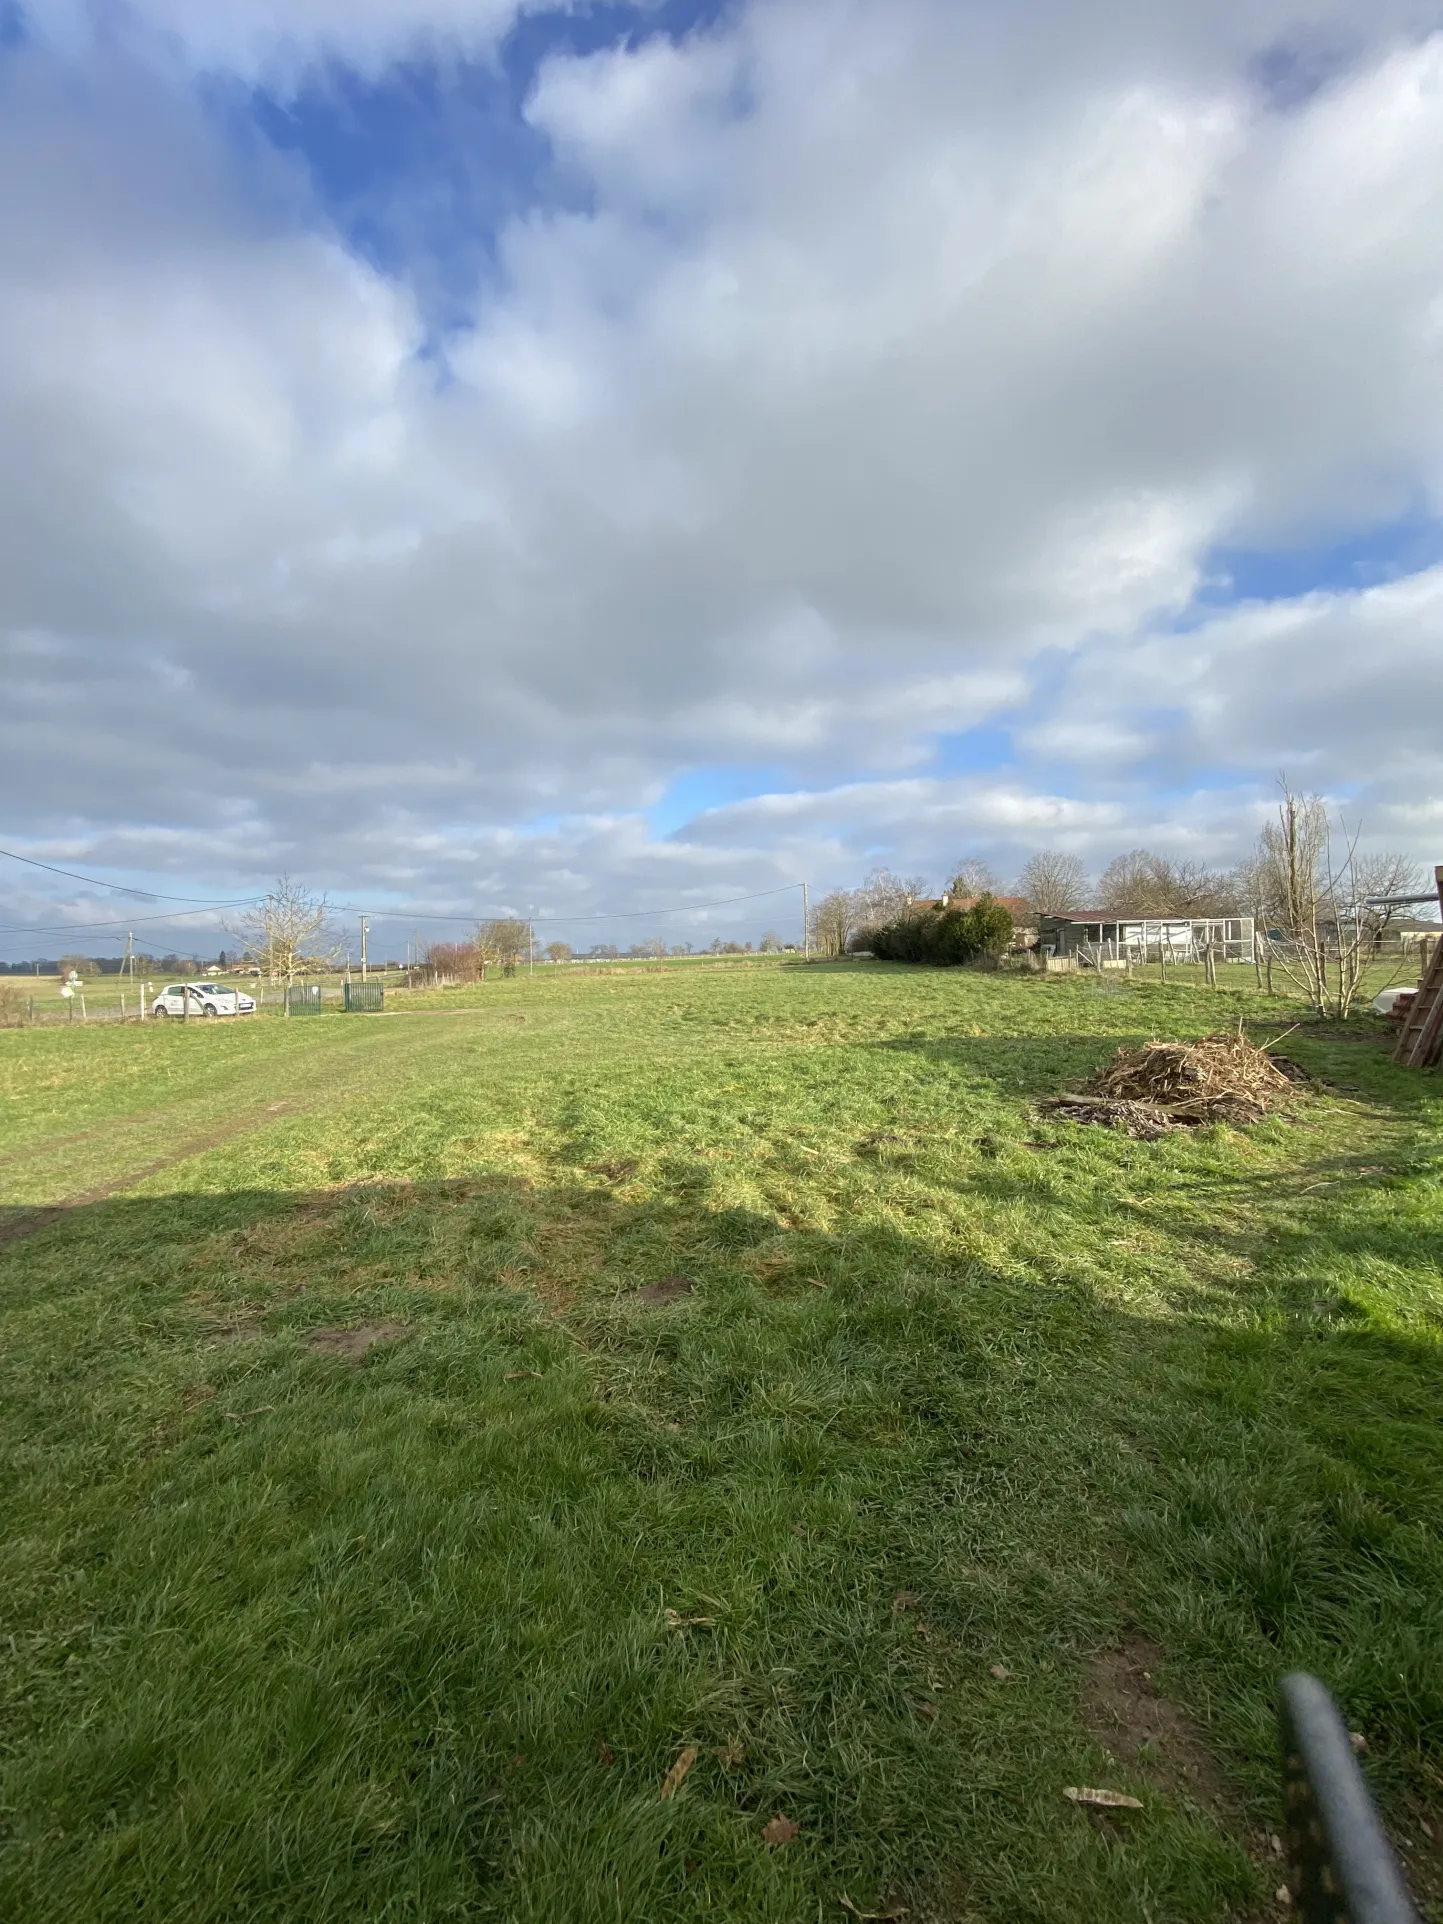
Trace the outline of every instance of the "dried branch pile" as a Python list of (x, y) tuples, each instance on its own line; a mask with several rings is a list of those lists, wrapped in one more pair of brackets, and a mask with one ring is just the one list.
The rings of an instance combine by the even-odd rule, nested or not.
[(1217, 1122), (1254, 1123), (1294, 1091), (1294, 1079), (1263, 1048), (1253, 1045), (1240, 1033), (1215, 1034), (1195, 1043), (1153, 1042), (1141, 1048), (1125, 1048), (1077, 1093), (1048, 1099), (1044, 1105), (1068, 1119), (1116, 1128), (1137, 1139), (1153, 1140), (1175, 1129)]

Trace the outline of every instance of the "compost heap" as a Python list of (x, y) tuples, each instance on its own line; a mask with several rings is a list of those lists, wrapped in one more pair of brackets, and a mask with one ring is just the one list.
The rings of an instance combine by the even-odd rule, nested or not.
[(1048, 1099), (1045, 1105), (1065, 1119), (1116, 1128), (1137, 1139), (1153, 1140), (1175, 1129), (1218, 1122), (1255, 1123), (1292, 1092), (1300, 1073), (1293, 1064), (1283, 1064), (1238, 1033), (1217, 1033), (1194, 1043), (1153, 1041), (1140, 1048), (1124, 1048), (1077, 1093)]

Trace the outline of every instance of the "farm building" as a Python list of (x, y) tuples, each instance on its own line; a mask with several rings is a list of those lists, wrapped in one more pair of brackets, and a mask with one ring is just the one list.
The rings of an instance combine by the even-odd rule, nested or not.
[(1043, 953), (1074, 958), (1084, 966), (1163, 959), (1181, 963), (1200, 959), (1210, 947), (1217, 961), (1254, 961), (1254, 924), (1251, 917), (1130, 916), (1096, 909), (1041, 916), (1037, 943)]
[(1397, 917), (1380, 929), (1374, 947), (1381, 952), (1397, 950), (1425, 950), (1443, 934), (1443, 925), (1436, 919), (1426, 919), (1418, 917)]

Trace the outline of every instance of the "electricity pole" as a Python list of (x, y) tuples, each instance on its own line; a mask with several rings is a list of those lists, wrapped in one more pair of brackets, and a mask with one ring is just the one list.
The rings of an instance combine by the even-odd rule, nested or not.
[(367, 979), (367, 941), (369, 926), (369, 919), (363, 914), (360, 919), (361, 941), (361, 973), (363, 981)]
[(803, 951), (804, 961), (809, 961), (809, 918), (808, 885), (804, 880), (801, 884), (802, 894), (803, 922)]

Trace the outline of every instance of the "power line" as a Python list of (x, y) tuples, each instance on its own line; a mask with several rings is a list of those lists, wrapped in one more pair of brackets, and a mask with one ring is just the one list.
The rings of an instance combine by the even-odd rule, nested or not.
[(141, 917), (129, 916), (112, 921), (58, 925), (36, 925), (9, 927), (0, 927), (0, 935), (34, 934), (57, 935), (100, 930), (114, 930), (118, 934), (134, 926), (153, 923), (173, 924), (190, 916), (210, 914), (212, 908), (234, 908), (245, 907), (262, 898), (252, 897), (229, 903), (214, 903), (205, 908), (178, 911), (172, 914)]
[[(208, 907), (232, 907), (240, 904), (214, 901), (207, 898), (173, 897), (158, 892), (121, 885), (52, 865), (0, 847), (0, 856), (71, 879), (75, 879), (115, 892), (138, 896), (144, 899), (197, 904)], [(261, 897), (244, 898), (247, 902), (262, 899)]]
[[(769, 890), (702, 903), (686, 903), (667, 907), (576, 916), (540, 915), (530, 918), (533, 922), (549, 924), (588, 922), (607, 922), (623, 919), (646, 919), (658, 916), (691, 913), (767, 898), (802, 887), (803, 883), (795, 882)], [(394, 909), (373, 907), (368, 912), (378, 918), (417, 921), (433, 921), (453, 923), (470, 923), (479, 919), (475, 912), (451, 915), (415, 912), (402, 906)], [(334, 904), (339, 913), (360, 913), (355, 904)]]
[[(226, 902), (208, 902), (202, 907), (146, 917), (127, 916), (113, 920), (57, 925), (0, 926), (0, 936), (31, 935), (63, 936), (85, 932), (114, 931), (117, 936), (130, 927), (148, 924), (173, 924), (188, 917), (207, 914), (213, 909), (245, 908), (264, 897), (252, 897)], [(537, 916), (529, 919), (544, 925), (573, 925), (579, 923), (602, 923), (625, 919), (651, 919), (663, 916), (695, 913), (770, 898), (804, 886), (797, 882), (767, 890), (700, 903), (686, 903), (658, 908), (572, 916)], [(480, 919), (475, 911), (450, 915), (413, 911), (404, 905), (391, 909), (373, 907), (367, 912), (379, 919), (469, 924)], [(362, 913), (354, 903), (331, 904), (334, 913)], [(197, 898), (153, 898), (185, 901)], [(70, 871), (52, 870), (70, 876)], [(94, 880), (86, 876), (71, 879)]]

